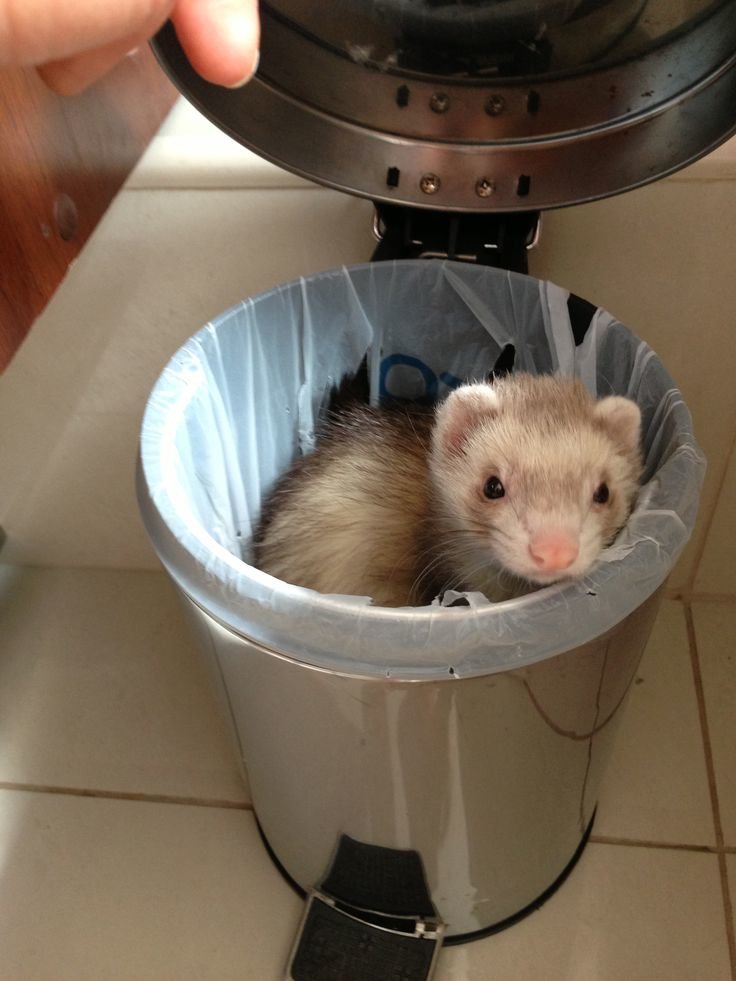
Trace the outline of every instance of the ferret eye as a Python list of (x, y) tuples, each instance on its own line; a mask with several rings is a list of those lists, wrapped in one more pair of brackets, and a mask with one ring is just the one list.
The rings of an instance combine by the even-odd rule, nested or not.
[(492, 476), (486, 482), (483, 489), (483, 492), (486, 497), (490, 499), (497, 499), (502, 498), (505, 494), (505, 490), (501, 482), (498, 477)]
[(593, 494), (593, 501), (597, 504), (604, 504), (608, 502), (610, 495), (609, 489), (606, 483), (601, 483)]

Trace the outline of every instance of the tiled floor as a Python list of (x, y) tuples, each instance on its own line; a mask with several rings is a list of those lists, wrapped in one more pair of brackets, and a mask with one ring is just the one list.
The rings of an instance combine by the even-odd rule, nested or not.
[[(3, 981), (76, 981), (80, 979), (243, 979), (279, 981), (302, 906), (265, 855), (231, 743), (172, 588), (161, 572), (0, 567), (0, 920)], [(539, 912), (501, 935), (441, 952), (438, 981), (621, 981), (718, 981), (730, 978), (734, 929), (729, 894), (736, 895), (736, 810), (731, 749), (736, 741), (736, 659), (723, 648), (722, 638), (736, 633), (736, 603), (699, 601), (691, 609), (666, 600), (630, 698), (601, 799), (593, 839), (567, 883)]]
[[(0, 520), (9, 534), (0, 558), (0, 981), (280, 981), (302, 906), (265, 855), (228, 731), (176, 599), (141, 530), (133, 487), (135, 448), (146, 393), (169, 355), (206, 319), (247, 295), (312, 270), (365, 259), (370, 253), (370, 203), (315, 189), (198, 130), (180, 136), (169, 126), (116, 202), (0, 384)], [(639, 191), (623, 210), (591, 207), (549, 222), (562, 282), (613, 303), (678, 351), (689, 324), (700, 339), (704, 320), (717, 353), (718, 381), (698, 375), (685, 343), (683, 371), (711, 453), (711, 503), (724, 482), (693, 593), (665, 602), (630, 698), (602, 792), (593, 839), (567, 883), (542, 909), (502, 935), (442, 951), (437, 981), (725, 981), (736, 976), (734, 901), (736, 897), (736, 593), (733, 510), (736, 464), (726, 465), (733, 436), (732, 308), (733, 277), (714, 293), (710, 266), (729, 259), (710, 229), (722, 224), (723, 200), (735, 200), (713, 186), (707, 196), (694, 189), (687, 208), (705, 214), (710, 248), (696, 285), (713, 306), (701, 309), (698, 291), (684, 290), (697, 310), (676, 321), (683, 293), (674, 288), (670, 265), (661, 274), (672, 308), (663, 319), (652, 289), (631, 289), (631, 276), (661, 249), (661, 231), (640, 252), (619, 247), (616, 277), (594, 248), (581, 247), (591, 215), (610, 231), (648, 199)], [(664, 183), (649, 202), (692, 230), (677, 194)], [(695, 250), (687, 237), (678, 255), (690, 274)], [(680, 568), (677, 589), (692, 580), (693, 562)], [(642, 239), (625, 228), (617, 242)], [(733, 180), (733, 169), (705, 180)]]

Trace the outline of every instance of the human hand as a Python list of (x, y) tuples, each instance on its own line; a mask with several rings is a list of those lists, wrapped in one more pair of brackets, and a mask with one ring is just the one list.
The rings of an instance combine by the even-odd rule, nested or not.
[(102, 76), (132, 50), (149, 40), (168, 18), (173, 21), (179, 40), (195, 70), (210, 82), (233, 88), (246, 82), (257, 68), (260, 33), (257, 0), (63, 0), (0, 0), (0, 66), (34, 66), (49, 87), (61, 94), (76, 94)]

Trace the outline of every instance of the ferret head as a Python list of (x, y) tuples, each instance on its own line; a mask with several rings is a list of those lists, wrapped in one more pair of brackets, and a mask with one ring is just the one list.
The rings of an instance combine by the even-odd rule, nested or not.
[(470, 384), (457, 389), (438, 407), (432, 436), (431, 469), (438, 512), (447, 531), (456, 564), (464, 568), (466, 584), (478, 580), (482, 564), (503, 569), (539, 586), (585, 574), (626, 521), (636, 496), (641, 469), (640, 438), (641, 414), (636, 403), (616, 395), (595, 401), (577, 379), (516, 374), (490, 384)]

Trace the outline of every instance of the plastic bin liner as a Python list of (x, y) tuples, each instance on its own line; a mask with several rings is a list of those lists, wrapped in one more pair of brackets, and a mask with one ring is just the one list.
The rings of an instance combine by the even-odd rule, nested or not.
[[(654, 352), (607, 312), (595, 308), (587, 332), (572, 328), (568, 292), (548, 282), (491, 268), (434, 260), (410, 260), (345, 267), (283, 285), (234, 307), (201, 329), (172, 358), (153, 389), (146, 408), (140, 443), (138, 494), (144, 521), (165, 568), (186, 594), (228, 628), (285, 655), (325, 669), (370, 677), (422, 678), (486, 674), (523, 666), (578, 646), (605, 632), (639, 606), (666, 578), (693, 528), (705, 466), (682, 396)], [(594, 395), (620, 394), (635, 398), (642, 410), (646, 470), (638, 503), (626, 527), (587, 577), (495, 605), (477, 593), (466, 594), (470, 606), (390, 609), (373, 606), (367, 597), (328, 596), (280, 581), (249, 565), (250, 539), (263, 496), (296, 454), (311, 449), (316, 421), (332, 386), (348, 373), (355, 372), (366, 354), (373, 402), (385, 395), (434, 402), (462, 380), (486, 377), (507, 344), (515, 345), (515, 369), (578, 375)]]

